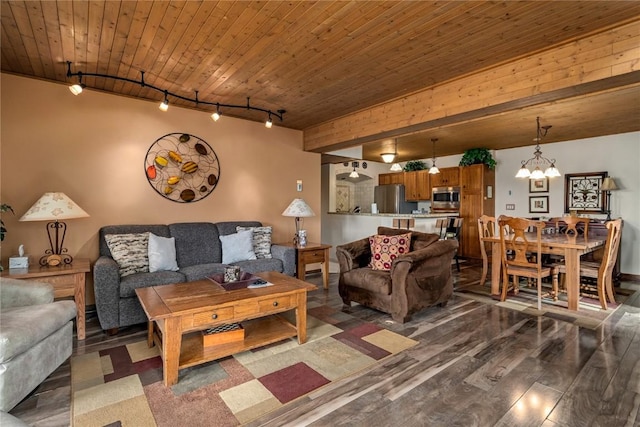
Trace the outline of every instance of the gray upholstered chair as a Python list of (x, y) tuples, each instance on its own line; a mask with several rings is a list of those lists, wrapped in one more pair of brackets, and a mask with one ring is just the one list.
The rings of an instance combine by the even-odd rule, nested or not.
[(56, 369), (69, 358), (72, 352), (73, 320), (76, 316), (76, 304), (69, 300), (53, 302), (54, 292), (51, 285), (33, 281), (0, 278), (0, 411), (9, 411), (32, 391)]

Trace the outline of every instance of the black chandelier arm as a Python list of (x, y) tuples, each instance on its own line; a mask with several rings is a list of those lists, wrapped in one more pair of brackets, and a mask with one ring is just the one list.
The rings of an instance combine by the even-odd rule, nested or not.
[(226, 108), (243, 109), (263, 112), (270, 115), (277, 117), (282, 123), (284, 114), (287, 110), (280, 109), (275, 112), (274, 111), (250, 105), (249, 97), (248, 96), (246, 105), (242, 105), (228, 104), (216, 102), (203, 101), (198, 98), (198, 91), (195, 91), (195, 98), (191, 98), (174, 93), (148, 83), (144, 81), (144, 71), (141, 71), (141, 79), (137, 80), (124, 77), (98, 73), (86, 73), (81, 71), (75, 72), (71, 72), (71, 62), (67, 61), (68, 68), (67, 73), (67, 78), (78, 77), (81, 83), (83, 77), (97, 77), (110, 79), (127, 82), (140, 85), (141, 87), (150, 88), (157, 91), (169, 96), (189, 102), (193, 102), (197, 105), (205, 105), (214, 106), (217, 108)]

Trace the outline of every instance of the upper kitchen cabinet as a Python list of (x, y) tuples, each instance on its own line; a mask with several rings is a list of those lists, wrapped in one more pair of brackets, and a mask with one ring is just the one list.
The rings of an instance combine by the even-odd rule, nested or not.
[(474, 258), (481, 258), (480, 246), (477, 223), (478, 218), (482, 215), (495, 216), (495, 200), (493, 195), (495, 184), (495, 172), (487, 166), (483, 164), (477, 164), (475, 165), (460, 167), (460, 215), (463, 219), (462, 227), (460, 235), (460, 255), (465, 257)]
[(440, 173), (431, 175), (431, 187), (443, 187), (458, 186), (460, 182), (460, 167), (448, 167), (446, 168), (440, 168)]
[(378, 178), (379, 182), (378, 181), (379, 185), (398, 184), (405, 184), (404, 179), (404, 174), (403, 172), (399, 172), (397, 173), (393, 173), (379, 174)]
[(423, 201), (431, 199), (431, 195), (430, 176), (427, 170), (418, 170), (420, 171), (404, 172), (405, 200), (410, 201)]

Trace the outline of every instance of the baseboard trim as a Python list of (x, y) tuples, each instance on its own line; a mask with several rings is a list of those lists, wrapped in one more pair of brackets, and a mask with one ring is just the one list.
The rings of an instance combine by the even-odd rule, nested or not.
[(623, 281), (636, 282), (640, 282), (640, 275), (636, 275), (632, 274), (622, 273), (621, 276), (621, 280)]

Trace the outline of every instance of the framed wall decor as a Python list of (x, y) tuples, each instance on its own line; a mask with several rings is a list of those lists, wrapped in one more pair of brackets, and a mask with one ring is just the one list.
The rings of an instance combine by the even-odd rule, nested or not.
[(579, 173), (573, 174), (565, 174), (565, 205), (564, 212), (567, 213), (574, 211), (577, 213), (605, 213), (605, 193), (599, 190), (604, 178), (609, 174), (606, 172)]
[(545, 193), (549, 191), (549, 177), (545, 177), (541, 179), (530, 179), (529, 182), (529, 193)]
[(529, 213), (549, 213), (549, 196), (529, 196)]

